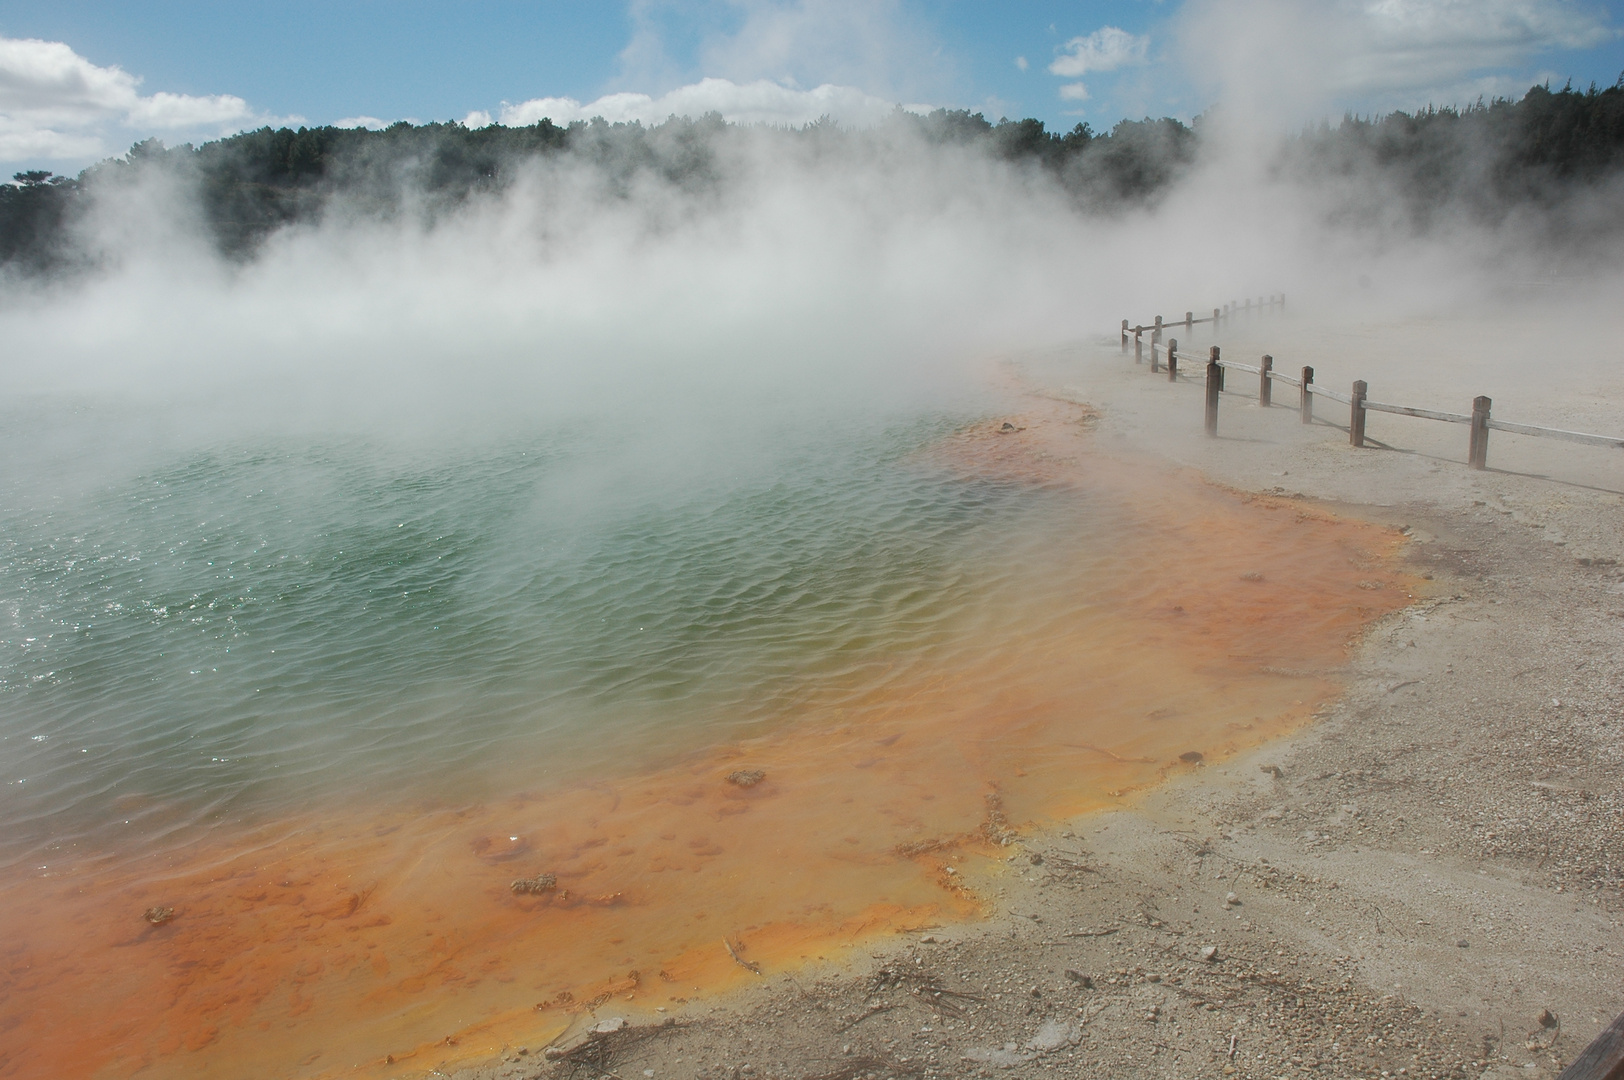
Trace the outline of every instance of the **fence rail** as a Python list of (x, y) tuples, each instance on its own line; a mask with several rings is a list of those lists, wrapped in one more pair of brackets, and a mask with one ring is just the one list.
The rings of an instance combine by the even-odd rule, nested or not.
[(1557, 1080), (1624, 1080), (1624, 1015), (1621, 1015), (1599, 1034), (1559, 1076)]
[(1252, 299), (1233, 301), (1213, 310), (1210, 317), (1195, 318), (1193, 311), (1186, 311), (1184, 319), (1165, 322), (1162, 316), (1156, 316), (1152, 324), (1130, 325), (1129, 320), (1123, 319), (1121, 326), (1122, 343), (1125, 350), (1129, 334), (1134, 335), (1137, 344), (1140, 335), (1147, 331), (1153, 332), (1153, 342), (1159, 341), (1163, 330), (1183, 325), (1188, 333), (1196, 325), (1209, 323), (1221, 325), (1240, 317), (1250, 316), (1255, 311), (1260, 314), (1278, 309), (1284, 311), (1286, 294), (1280, 293), (1257, 298), (1255, 310)]
[[(1225, 372), (1232, 370), (1259, 376), (1258, 403), (1264, 407), (1272, 405), (1272, 388), (1276, 382), (1299, 389), (1298, 411), (1303, 424), (1314, 422), (1314, 397), (1323, 397), (1351, 407), (1348, 426), (1352, 446), (1364, 447), (1366, 413), (1373, 411), (1469, 426), (1468, 465), (1479, 470), (1485, 468), (1490, 430), (1497, 430), (1519, 435), (1550, 438), (1588, 445), (1624, 449), (1624, 438), (1500, 420), (1491, 416), (1492, 399), (1483, 395), (1474, 399), (1471, 413), (1458, 413), (1369, 400), (1367, 383), (1360, 379), (1352, 384), (1352, 393), (1342, 393), (1316, 381), (1312, 367), (1302, 367), (1300, 378), (1273, 370), (1274, 356), (1265, 354), (1259, 366), (1221, 359), (1220, 345), (1211, 345), (1206, 366), (1205, 424), (1208, 436), (1216, 436), (1218, 404), (1225, 387)], [(1125, 318), (1121, 326), (1121, 342), (1124, 353), (1132, 333), (1136, 364), (1144, 362), (1146, 349), (1141, 333), (1151, 331), (1148, 349), (1151, 373), (1158, 374), (1165, 368), (1169, 381), (1180, 381), (1178, 339), (1161, 340), (1163, 332), (1181, 324), (1164, 322), (1159, 315), (1150, 326), (1131, 326)], [(1194, 320), (1188, 311), (1183, 326), (1206, 322), (1222, 324), (1233, 304), (1215, 310), (1212, 319)], [(1259, 299), (1258, 311), (1284, 307), (1284, 294)], [(1250, 300), (1241, 310), (1251, 311)]]

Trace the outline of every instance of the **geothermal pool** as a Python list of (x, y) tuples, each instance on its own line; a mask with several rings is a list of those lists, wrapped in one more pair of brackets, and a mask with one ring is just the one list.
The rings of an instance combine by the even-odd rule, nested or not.
[(1038, 399), (803, 429), (733, 459), (707, 452), (651, 471), (616, 457), (615, 429), (515, 430), (465, 445), (378, 446), (364, 438), (146, 441), (128, 458), (83, 408), (32, 415), (7, 461), (0, 533), (0, 1077), (404, 1076), (551, 1036), (589, 1010), (679, 1009), (693, 998), (822, 959), (901, 931), (978, 914), (973, 871), (1015, 833), (1114, 802), (1179, 771), (1295, 728), (1330, 695), (1359, 628), (1406, 601), (1393, 533), (1291, 501), (1241, 495), (1095, 448), (1086, 409)]

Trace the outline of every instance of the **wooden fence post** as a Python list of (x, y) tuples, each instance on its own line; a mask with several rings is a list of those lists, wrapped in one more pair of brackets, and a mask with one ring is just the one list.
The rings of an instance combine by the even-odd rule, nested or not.
[(1244, 300), (1244, 317), (1249, 318), (1252, 313), (1251, 309), (1252, 305), (1251, 299), (1249, 297)]
[(1219, 347), (1215, 345), (1212, 349), (1206, 371), (1205, 404), (1205, 432), (1208, 437), (1217, 437), (1218, 408), (1223, 369), (1219, 359)]
[(1489, 432), (1488, 424), (1492, 402), (1488, 396), (1480, 396), (1474, 399), (1471, 417), (1469, 447), (1469, 467), (1480, 470), (1485, 469)]
[(1187, 310), (1185, 320), (1185, 327), (1187, 338), (1193, 331), (1193, 312)]
[(1134, 333), (1134, 345), (1135, 363), (1140, 365), (1143, 361), (1143, 353), (1142, 328), (1135, 328)]
[(1128, 319), (1123, 319), (1121, 325), (1121, 351), (1125, 354), (1127, 350), (1129, 325)]
[[(1159, 373), (1160, 369), (1156, 345), (1153, 341), (1150, 351), (1150, 369), (1152, 374)], [(1170, 343), (1176, 348), (1176, 340)]]
[(1368, 384), (1361, 379), (1353, 382), (1350, 421), (1350, 442), (1353, 447), (1360, 448), (1364, 447), (1366, 414), (1364, 403), (1368, 390)]
[(1218, 332), (1220, 324), (1220, 309), (1215, 308), (1212, 312), (1212, 319), (1213, 335), (1216, 336)]
[(1259, 394), (1259, 406), (1265, 408), (1271, 407), (1272, 402), (1272, 380), (1271, 375), (1273, 363), (1272, 355), (1264, 354), (1261, 359), (1261, 364)]
[(1161, 343), (1162, 339), (1163, 325), (1163, 317), (1159, 315), (1155, 317), (1151, 340), (1153, 355), (1155, 346)]
[(1559, 1076), (1557, 1080), (1606, 1080), (1618, 1077), (1624, 1070), (1624, 1015), (1621, 1015), (1599, 1034), (1573, 1061)]
[(1310, 365), (1302, 368), (1301, 377), (1300, 416), (1302, 424), (1311, 424), (1313, 417), (1312, 385), (1314, 376), (1314, 370)]
[(1168, 363), (1167, 367), (1169, 382), (1177, 381), (1177, 339), (1170, 339), (1167, 351), (1167, 359)]

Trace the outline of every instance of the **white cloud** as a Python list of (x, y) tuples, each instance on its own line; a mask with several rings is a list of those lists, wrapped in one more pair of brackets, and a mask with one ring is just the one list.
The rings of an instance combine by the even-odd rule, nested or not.
[(486, 110), (473, 110), (468, 113), (462, 122), (464, 126), (471, 129), (489, 127), (493, 122), (493, 116)]
[(1355, 7), (1345, 16), (1355, 44), (1338, 74), (1344, 86), (1373, 89), (1425, 85), (1481, 69), (1522, 63), (1535, 53), (1558, 49), (1580, 49), (1597, 45), (1618, 36), (1607, 24), (1605, 13), (1558, 0), (1380, 0)]
[(169, 129), (223, 126), (249, 119), (253, 114), (243, 99), (230, 95), (199, 97), (160, 92), (148, 97), (139, 97), (128, 107), (125, 123), (130, 126)]
[(1189, 70), (1210, 80), (1207, 89), (1217, 92), (1234, 113), (1293, 123), (1346, 109), (1373, 111), (1468, 103), (1482, 93), (1520, 93), (1532, 83), (1533, 65), (1543, 53), (1594, 47), (1619, 38), (1604, 8), (1573, 0), (1195, 0), (1184, 9), (1178, 28)]
[(622, 84), (661, 87), (693, 82), (697, 76), (714, 76), (742, 84), (765, 80), (791, 87), (833, 85), (852, 86), (879, 97), (911, 99), (944, 95), (954, 88), (951, 54), (941, 46), (928, 22), (902, 0), (632, 0), (628, 9), (634, 33), (620, 56)]
[[(364, 128), (372, 130), (378, 130), (388, 126), (389, 122), (378, 118), (366, 115), (360, 115), (336, 120), (332, 122), (332, 126), (338, 128)], [(486, 115), (486, 124), (490, 123), (487, 113)]]
[[(559, 124), (600, 117), (611, 122), (659, 123), (672, 116), (698, 117), (715, 111), (731, 122), (803, 125), (827, 116), (849, 126), (869, 126), (886, 118), (898, 104), (847, 86), (823, 85), (811, 90), (799, 90), (762, 80), (740, 85), (724, 78), (706, 78), (692, 85), (684, 86), (656, 98), (642, 93), (616, 93), (585, 103), (566, 97), (540, 98), (501, 107), (500, 122), (510, 126), (528, 125), (545, 118)], [(908, 104), (910, 111), (926, 111), (930, 106)]]
[(1072, 38), (1062, 46), (1062, 53), (1049, 65), (1049, 72), (1059, 76), (1073, 78), (1092, 72), (1110, 71), (1130, 64), (1141, 63), (1145, 60), (1149, 44), (1149, 36), (1136, 36), (1116, 27), (1106, 26), (1086, 36)]
[(65, 43), (30, 39), (0, 38), (0, 161), (39, 159), (86, 159), (108, 152), (109, 141), (127, 144), (127, 133), (113, 139), (116, 128), (132, 129), (137, 135), (205, 130), (215, 135), (240, 127), (257, 117), (244, 100), (232, 95), (192, 96), (161, 91), (146, 97), (139, 92), (140, 79), (115, 66), (101, 67), (78, 55)]
[(1017, 69), (1024, 72), (1029, 69), (1029, 62), (1025, 56), (1016, 56), (1014, 63)]
[(1062, 85), (1059, 89), (1059, 95), (1062, 100), (1071, 101), (1082, 101), (1089, 100), (1091, 96), (1085, 84), (1081, 82), (1075, 82)]

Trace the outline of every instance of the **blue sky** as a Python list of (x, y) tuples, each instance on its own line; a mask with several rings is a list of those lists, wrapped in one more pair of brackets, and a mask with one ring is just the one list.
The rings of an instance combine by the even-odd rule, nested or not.
[(1055, 128), (1164, 114), (1188, 118), (1221, 100), (1284, 123), (1521, 91), (1537, 80), (1613, 83), (1624, 69), (1621, 4), (1572, 0), (1035, 0), (997, 4), (952, 0), (645, 0), (593, 4), (480, 0), (451, 4), (290, 0), (256, 4), (0, 1), (0, 160), (66, 170), (123, 150), (146, 135), (193, 141), (264, 123), (386, 122), (397, 119), (521, 122), (575, 111), (631, 118), (714, 107), (737, 118), (794, 121), (826, 111), (855, 124), (895, 103), (969, 108), (996, 117), (1036, 116)]

